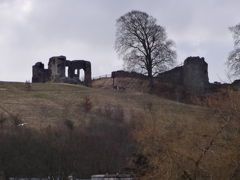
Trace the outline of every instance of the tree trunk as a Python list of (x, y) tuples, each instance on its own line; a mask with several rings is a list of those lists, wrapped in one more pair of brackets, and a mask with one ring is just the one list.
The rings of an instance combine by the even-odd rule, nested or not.
[(153, 85), (154, 87), (153, 81), (152, 66), (152, 61), (150, 60), (148, 61), (150, 62), (147, 68), (148, 75), (149, 81), (149, 93), (152, 93), (153, 91)]
[(151, 78), (153, 77), (152, 72), (152, 64), (149, 64), (147, 68), (148, 77)]

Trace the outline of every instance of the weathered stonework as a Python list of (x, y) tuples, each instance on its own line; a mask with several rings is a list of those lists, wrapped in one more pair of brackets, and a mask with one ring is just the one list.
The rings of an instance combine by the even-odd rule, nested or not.
[(183, 72), (183, 68), (181, 65), (180, 67), (176, 67), (171, 70), (161, 73), (157, 76), (157, 79), (161, 81), (162, 82), (164, 82), (178, 85), (182, 85), (183, 83), (183, 76), (184, 78)]
[[(205, 93), (209, 89), (210, 85), (208, 77), (208, 65), (205, 61), (204, 58), (196, 57), (188, 57), (184, 62), (183, 66), (176, 67), (171, 70), (161, 73), (156, 77), (153, 79), (175, 86), (178, 90), (177, 86), (185, 89), (186, 92), (192, 94), (201, 94)], [(138, 78), (143, 79), (147, 79), (148, 77), (139, 73), (122, 71), (114, 71), (113, 73), (112, 71), (113, 84), (114, 86), (114, 78), (123, 77)]]
[(144, 75), (139, 73), (133, 72), (129, 72), (121, 70), (117, 71), (113, 71), (111, 75), (112, 78), (123, 77), (138, 78), (146, 78), (148, 77)]
[[(85, 73), (84, 83), (87, 85), (90, 85), (91, 83), (92, 78), (91, 75), (91, 63), (89, 61), (79, 60), (76, 60), (72, 61), (66, 61), (66, 65), (68, 68), (68, 75), (69, 79), (79, 79), (80, 73), (80, 69), (83, 69)], [(75, 70), (77, 70), (77, 74), (75, 74)]]
[[(57, 56), (49, 58), (49, 62), (48, 65), (48, 69), (44, 69), (44, 64), (40, 62), (36, 63), (33, 67), (33, 73), (32, 82), (45, 82), (50, 81), (55, 82), (76, 83), (82, 83), (87, 86), (91, 86), (91, 79), (92, 81), (91, 72), (91, 64), (89, 61), (81, 60), (76, 60), (72, 61), (66, 60), (66, 56)], [(83, 82), (80, 81), (80, 70), (83, 69), (85, 74), (85, 76)], [(68, 67), (68, 75), (66, 78), (66, 67)]]
[(50, 76), (51, 72), (47, 69), (44, 69), (44, 64), (40, 62), (38, 62), (32, 67), (32, 71), (33, 75), (32, 78), (32, 82), (45, 82), (50, 80)]
[(169, 71), (162, 73), (160, 73), (157, 77), (157, 79), (163, 82), (179, 85), (183, 86), (189, 93), (194, 94), (200, 94), (204, 93), (208, 90), (210, 83), (209, 85), (208, 70), (208, 65), (205, 61), (204, 58), (196, 57), (188, 57), (184, 62), (184, 66), (177, 67)]
[[(45, 82), (50, 81), (54, 82), (77, 83), (82, 83), (86, 85), (91, 87), (91, 64), (89, 61), (81, 60), (75, 60), (71, 61), (67, 60), (65, 56), (57, 56), (49, 58), (48, 69), (44, 69), (44, 64), (40, 62), (36, 63), (33, 67), (33, 73), (32, 82)], [(184, 61), (184, 65), (165, 72), (160, 74), (153, 79), (176, 86), (183, 87), (186, 91), (192, 94), (200, 94), (205, 93), (209, 89), (210, 85), (208, 77), (208, 65), (203, 58), (197, 57), (189, 57)], [(112, 71), (113, 84), (114, 87), (114, 78), (123, 77), (138, 78), (143, 79), (147, 79), (148, 77), (139, 73), (122, 71)], [(85, 76), (83, 82), (80, 81), (80, 70), (82, 69), (84, 70)], [(67, 68), (67, 75), (66, 77), (66, 66)]]
[(51, 72), (51, 81), (57, 82), (62, 81), (65, 77), (66, 58), (65, 56), (58, 56), (56, 57), (52, 57), (49, 59), (48, 68)]
[(183, 72), (183, 84), (189, 92), (197, 94), (201, 94), (205, 92), (209, 87), (208, 68), (208, 64), (205, 62), (204, 58), (194, 57), (189, 57), (184, 61)]

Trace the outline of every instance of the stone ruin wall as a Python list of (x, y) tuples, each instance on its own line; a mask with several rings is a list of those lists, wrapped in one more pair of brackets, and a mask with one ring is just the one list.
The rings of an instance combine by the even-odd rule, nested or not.
[[(208, 65), (203, 57), (199, 58), (201, 57), (195, 56), (197, 57), (189, 57), (185, 59), (183, 66), (176, 67), (171, 70), (161, 73), (156, 77), (154, 79), (159, 81), (161, 83), (165, 83), (169, 84), (174, 85), (176, 89), (174, 90), (178, 91), (178, 89), (184, 90), (185, 93), (189, 93), (193, 95), (201, 95), (205, 93), (210, 93), (218, 91), (222, 89), (223, 88), (224, 89), (229, 88), (235, 90), (240, 90), (240, 80), (236, 80), (232, 83), (231, 84), (225, 83), (221, 83), (217, 82), (211, 83), (209, 82), (208, 71)], [(122, 78), (126, 77), (144, 79), (148, 79), (148, 77), (144, 75), (135, 72), (119, 71), (115, 71), (113, 72), (112, 73), (112, 78)]]
[[(155, 79), (161, 82), (172, 84), (178, 86), (182, 86), (188, 92), (192, 94), (200, 94), (204, 93), (208, 90), (210, 85), (208, 77), (208, 65), (205, 61), (204, 58), (196, 57), (188, 57), (184, 62), (183, 66), (172, 68), (174, 69), (159, 74)], [(145, 79), (149, 78), (147, 76), (137, 73), (133, 72), (121, 71), (116, 71), (112, 72), (112, 78), (128, 77)]]
[(189, 57), (184, 61), (183, 70), (183, 84), (187, 89), (189, 91), (193, 93), (201, 94), (207, 92), (205, 91), (209, 90), (210, 85), (208, 75), (208, 65), (205, 61), (204, 58), (194, 57)]
[[(38, 61), (33, 67), (33, 73), (32, 82), (46, 82), (50, 81), (55, 82), (78, 83), (81, 83), (79, 77), (80, 73), (80, 69), (84, 69), (85, 75), (84, 84), (91, 87), (91, 64), (89, 61), (79, 60), (75, 60), (71, 61), (67, 60), (65, 56), (57, 56), (55, 57), (50, 57), (48, 65), (48, 69), (44, 69), (44, 64)], [(192, 94), (198, 94), (205, 93), (209, 89), (210, 85), (208, 77), (208, 65), (203, 58), (197, 57), (188, 57), (184, 62), (183, 66), (173, 68), (172, 70), (164, 72), (159, 74), (155, 79), (161, 82), (168, 83), (178, 86), (182, 86), (188, 92)], [(111, 74), (114, 82), (114, 78), (122, 77), (126, 77), (143, 79), (147, 79), (148, 77), (144, 75), (134, 72), (119, 71), (115, 71)], [(66, 71), (66, 67), (68, 67), (68, 77), (65, 76)]]
[(144, 75), (139, 73), (133, 72), (129, 72), (121, 70), (118, 71), (113, 71), (111, 75), (112, 78), (123, 77), (138, 78), (142, 78), (140, 79), (145, 78), (146, 80), (147, 76)]
[(51, 73), (50, 70), (44, 68), (44, 64), (40, 62), (38, 62), (33, 66), (32, 73), (33, 73), (32, 82), (45, 82), (50, 81), (50, 77)]
[[(75, 60), (71, 61), (66, 61), (66, 65), (68, 68), (68, 75), (70, 79), (75, 79), (79, 80), (80, 73), (80, 69), (83, 69), (85, 73), (84, 82), (85, 84), (89, 86), (91, 84), (92, 78), (91, 63), (89, 61), (81, 60)], [(77, 73), (75, 74), (74, 70), (77, 70)]]
[(188, 57), (184, 62), (184, 66), (177, 67), (169, 71), (162, 73), (160, 73), (157, 77), (157, 79), (163, 82), (179, 85), (183, 86), (189, 93), (194, 94), (200, 94), (204, 93), (209, 89), (210, 85), (208, 75), (208, 65), (205, 61), (204, 58), (196, 57)]
[(159, 81), (163, 82), (168, 83), (179, 85), (182, 85), (183, 83), (183, 70), (182, 66), (180, 67), (176, 67), (171, 70), (161, 73), (156, 77)]
[(51, 78), (50, 76), (51, 81), (58, 82), (59, 82), (63, 80), (64, 80), (65, 76), (66, 62), (67, 61), (65, 56), (60, 56), (56, 57), (52, 57), (49, 59), (48, 68), (51, 72)]
[[(92, 81), (91, 74), (91, 64), (89, 61), (81, 60), (77, 60), (71, 61), (67, 60), (65, 56), (56, 56), (54, 57), (50, 57), (48, 65), (48, 69), (44, 69), (44, 64), (40, 62), (37, 62), (32, 68), (33, 73), (32, 80), (33, 83), (40, 82), (46, 82), (50, 81), (55, 82), (76, 83), (81, 83), (80, 78), (80, 70), (83, 69), (85, 74), (83, 84), (87, 86), (91, 86), (91, 79)], [(68, 67), (68, 77), (66, 77), (66, 67)], [(74, 72), (77, 71), (77, 73)]]

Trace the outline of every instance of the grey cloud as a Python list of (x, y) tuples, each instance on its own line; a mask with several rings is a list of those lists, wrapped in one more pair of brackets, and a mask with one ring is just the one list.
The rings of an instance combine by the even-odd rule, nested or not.
[[(1, 55), (0, 80), (24, 81), (31, 78), (31, 67), (35, 62), (40, 60), (46, 63), (49, 57), (56, 55), (65, 55), (70, 59), (87, 59), (92, 61), (94, 76), (98, 75), (107, 74), (114, 70), (122, 68), (122, 62), (118, 57), (114, 50), (115, 30), (115, 23), (116, 19), (125, 13), (133, 9), (145, 11), (158, 19), (158, 23), (166, 27), (169, 37), (175, 41), (177, 50), (179, 63), (183, 61), (187, 56), (194, 55), (205, 56), (209, 62), (210, 76), (211, 81), (218, 80), (218, 76), (224, 79), (224, 63), (228, 54), (232, 47), (232, 40), (228, 27), (238, 23), (239, 19), (238, 7), (240, 6), (240, 2), (236, 0), (227, 1), (223, 0), (205, 0), (201, 1), (177, 0), (170, 0), (166, 1), (162, 0), (123, 0), (119, 1), (107, 0), (9, 0), (0, 0), (0, 43)], [(26, 2), (26, 7), (22, 6)]]

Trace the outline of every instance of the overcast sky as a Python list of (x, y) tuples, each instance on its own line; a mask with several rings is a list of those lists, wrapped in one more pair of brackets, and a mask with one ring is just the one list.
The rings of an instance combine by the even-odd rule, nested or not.
[(204, 57), (209, 66), (209, 75), (210, 81), (220, 81), (226, 79), (226, 68), (225, 64), (228, 54), (233, 48), (232, 34), (227, 27), (240, 23), (240, 0), (0, 0), (0, 81), (22, 81), (31, 80), (32, 70), (32, 65), (41, 60), (47, 68), (48, 59), (53, 56), (64, 55), (70, 60), (83, 59), (91, 61), (93, 76), (109, 74), (114, 70), (122, 69), (123, 62), (118, 56), (114, 50), (114, 46), (116, 27), (116, 19), (131, 10), (139, 10), (147, 12), (158, 20), (158, 24), (165, 27), (169, 38), (175, 41), (179, 64), (185, 60), (187, 56), (199, 56)]

